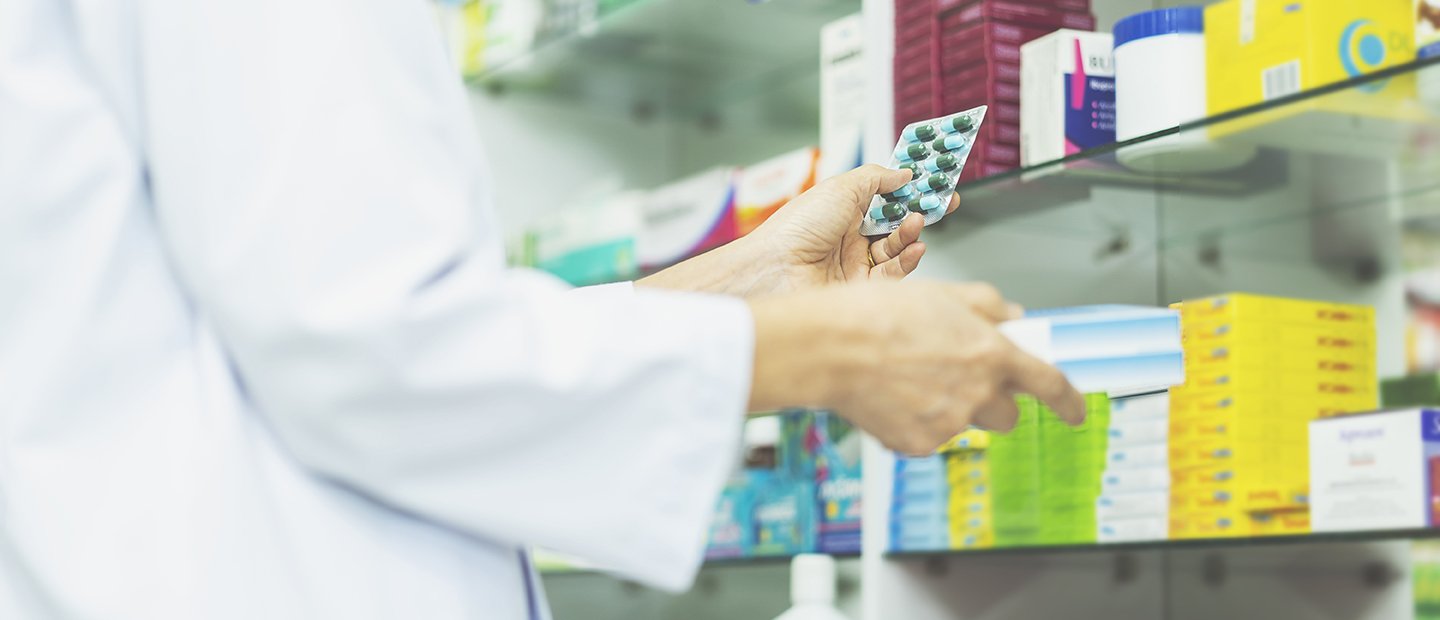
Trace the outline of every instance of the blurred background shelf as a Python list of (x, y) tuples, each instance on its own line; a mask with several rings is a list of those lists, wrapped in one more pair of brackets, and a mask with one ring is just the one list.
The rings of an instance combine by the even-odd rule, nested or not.
[(709, 123), (720, 123), (720, 110), (740, 105), (748, 109), (748, 118), (780, 125), (801, 124), (813, 130), (818, 122), (819, 29), (824, 24), (860, 10), (860, 0), (794, 0), (760, 3), (737, 0), (632, 0), (575, 25), (571, 31), (539, 36), (528, 51), (500, 59), (467, 79), (473, 85), (493, 92), (522, 91), (565, 100), (578, 100), (626, 114), (697, 119)]

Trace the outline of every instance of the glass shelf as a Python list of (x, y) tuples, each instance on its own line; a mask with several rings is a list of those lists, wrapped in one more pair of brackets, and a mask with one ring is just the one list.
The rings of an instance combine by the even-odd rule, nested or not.
[[(703, 567), (706, 571), (713, 568), (720, 569), (775, 566), (789, 564), (794, 556), (762, 556), (758, 557), (726, 558), (705, 560)], [(569, 566), (547, 565), (539, 567), (539, 571), (545, 576), (574, 575), (585, 575), (604, 574), (603, 570), (587, 566)], [(860, 558), (860, 553), (830, 553), (829, 555), (839, 560), (856, 558)]]
[[(1059, 207), (1087, 203), (1094, 209), (1111, 208), (1111, 196), (1123, 198), (1155, 219), (1159, 251), (1202, 246), (1230, 236), (1257, 234), (1301, 221), (1329, 219), (1342, 226), (1355, 219), (1381, 220), (1404, 227), (1440, 227), (1440, 99), (1425, 103), (1417, 95), (1383, 108), (1356, 109), (1356, 92), (1388, 80), (1440, 81), (1440, 57), (1410, 63), (1124, 141), (960, 185), (962, 204), (946, 228), (966, 230), (1003, 223), (1022, 222), (1025, 229), (1052, 229), (1056, 234), (1092, 236), (1111, 232), (1081, 218), (1049, 217)], [(1253, 150), (1255, 154), (1246, 164), (1222, 172), (1190, 173), (1139, 171), (1119, 163), (1123, 155), (1178, 140), (1197, 140), (1220, 133), (1207, 144), (1230, 150)], [(1257, 244), (1256, 250), (1283, 254), (1266, 258), (1286, 259), (1283, 246)], [(1168, 162), (1163, 155), (1152, 160), (1164, 168)]]
[(637, 115), (656, 114), (704, 119), (718, 109), (742, 105), (765, 108), (759, 112), (815, 126), (818, 107), (819, 31), (824, 24), (860, 10), (860, 0), (791, 0), (763, 3), (734, 0), (637, 0), (608, 12), (580, 30), (537, 41), (527, 53), (505, 60), (468, 79), (475, 86), (496, 91), (523, 91), (586, 102)]
[(977, 549), (922, 551), (888, 552), (887, 558), (904, 560), (911, 559), (1043, 555), (1208, 549), (1229, 549), (1274, 546), (1319, 545), (1423, 540), (1440, 538), (1440, 528), (1350, 532), (1316, 533), (1305, 535), (1283, 535), (1255, 537), (1175, 540), (1036, 546)]

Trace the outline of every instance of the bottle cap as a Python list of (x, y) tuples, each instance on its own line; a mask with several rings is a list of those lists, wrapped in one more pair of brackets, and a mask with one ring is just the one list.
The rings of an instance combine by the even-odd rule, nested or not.
[(791, 594), (792, 604), (818, 603), (825, 604), (834, 603), (836, 596), (836, 571), (834, 559), (828, 555), (810, 554), (800, 554), (793, 557), (791, 569)]

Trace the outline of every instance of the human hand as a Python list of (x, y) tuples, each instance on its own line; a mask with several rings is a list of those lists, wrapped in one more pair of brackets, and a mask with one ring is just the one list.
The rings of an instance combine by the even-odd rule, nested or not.
[(929, 453), (971, 425), (998, 431), (1013, 429), (1019, 414), (1013, 397), (1021, 392), (1036, 395), (1068, 422), (1078, 425), (1086, 416), (1083, 397), (1056, 368), (1021, 351), (998, 331), (998, 322), (1018, 317), (1016, 307), (1006, 303), (993, 286), (972, 284), (871, 282), (818, 289), (751, 301), (756, 323), (756, 349), (751, 404), (756, 411), (806, 405), (833, 410), (889, 447), (914, 456)]
[[(897, 230), (882, 238), (873, 240), (859, 234), (859, 225), (877, 194), (892, 191), (910, 181), (911, 173), (906, 170), (894, 170), (871, 164), (864, 166), (822, 182), (781, 208), (744, 240), (778, 267), (769, 292), (788, 292), (821, 285), (877, 279), (900, 279), (912, 272), (918, 265), (926, 249), (919, 239), (925, 220), (920, 214), (909, 214)], [(958, 195), (952, 195), (946, 213), (953, 212), (959, 203)]]

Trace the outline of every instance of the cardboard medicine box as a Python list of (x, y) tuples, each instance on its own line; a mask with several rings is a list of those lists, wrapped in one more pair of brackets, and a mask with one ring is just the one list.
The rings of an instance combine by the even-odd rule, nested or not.
[[(1207, 6), (1205, 16), (1207, 68), (1207, 114), (1214, 115), (1292, 95), (1412, 61), (1415, 56), (1415, 20), (1406, 0), (1228, 0)], [(1367, 83), (1332, 94), (1312, 98), (1211, 126), (1210, 136), (1262, 145), (1352, 155), (1358, 152), (1378, 155), (1393, 152), (1403, 144), (1411, 122), (1424, 121), (1425, 113), (1415, 102), (1415, 75), (1409, 74)]]
[(1440, 502), (1440, 432), (1440, 409), (1414, 408), (1317, 420), (1310, 425), (1311, 522), (1315, 532), (1325, 532), (1420, 528), (1438, 525), (1436, 517)]

